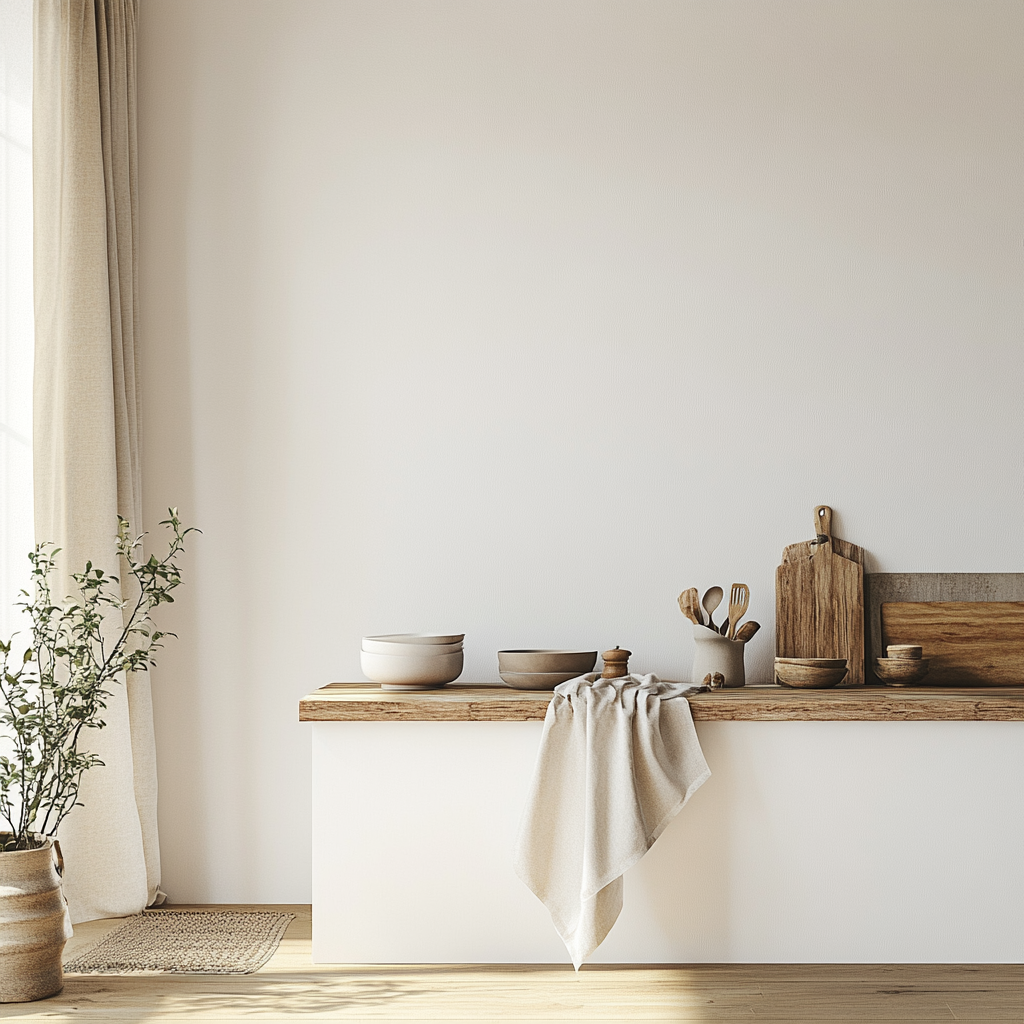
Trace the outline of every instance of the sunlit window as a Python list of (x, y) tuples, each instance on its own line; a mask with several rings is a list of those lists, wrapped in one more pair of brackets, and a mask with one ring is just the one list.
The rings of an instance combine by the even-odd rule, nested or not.
[(16, 626), (13, 604), (19, 590), (27, 586), (29, 565), (26, 555), (33, 543), (31, 434), (33, 342), (34, 334), (32, 272), (32, 171), (31, 148), (32, 106), (32, 0), (0, 0), (0, 637), (6, 638)]

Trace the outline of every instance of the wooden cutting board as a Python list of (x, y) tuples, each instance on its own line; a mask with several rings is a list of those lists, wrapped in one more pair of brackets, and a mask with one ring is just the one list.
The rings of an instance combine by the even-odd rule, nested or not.
[(957, 685), (964, 686), (1024, 686), (1024, 602), (886, 602), (881, 605), (882, 651), (889, 644), (917, 644), (923, 647), (923, 657), (931, 659), (929, 672), (921, 684), (927, 686)]
[[(801, 558), (810, 558), (818, 541), (802, 541), (798, 544), (787, 544), (782, 550), (782, 562), (794, 562)], [(833, 551), (859, 565), (864, 565), (864, 549), (847, 541), (842, 541), (837, 537), (833, 537)], [(822, 533), (820, 524), (827, 519), (828, 524), (827, 533), (831, 537), (831, 509), (826, 505), (819, 505), (814, 511), (814, 522), (819, 537)]]
[[(781, 657), (844, 658), (849, 661), (849, 672), (842, 686), (864, 685), (864, 620), (863, 549), (831, 536), (832, 511), (828, 506), (818, 506), (814, 512), (817, 540), (788, 546), (783, 553), (783, 561), (776, 571), (776, 654)], [(845, 557), (841, 551), (856, 557)]]

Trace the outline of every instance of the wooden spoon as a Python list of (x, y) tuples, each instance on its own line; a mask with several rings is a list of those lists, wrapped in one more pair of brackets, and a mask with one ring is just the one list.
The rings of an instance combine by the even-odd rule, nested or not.
[(715, 586), (706, 591), (703, 598), (702, 603), (704, 609), (707, 613), (709, 629), (717, 629), (713, 621), (713, 613), (721, 603), (724, 595), (724, 591), (721, 587)]
[(731, 589), (729, 611), (729, 630), (728, 635), (730, 639), (734, 639), (737, 624), (739, 620), (745, 613), (749, 604), (749, 587), (744, 584), (733, 584)]
[(736, 631), (735, 640), (746, 643), (756, 634), (761, 625), (755, 621), (751, 620), (746, 622)]
[(703, 610), (700, 604), (698, 592), (697, 588), (690, 588), (688, 592), (690, 605), (691, 613), (696, 624), (705, 625), (703, 615)]
[(683, 614), (694, 624), (703, 625), (702, 619), (698, 610), (698, 592), (696, 588), (689, 588), (681, 593), (678, 598), (679, 607)]

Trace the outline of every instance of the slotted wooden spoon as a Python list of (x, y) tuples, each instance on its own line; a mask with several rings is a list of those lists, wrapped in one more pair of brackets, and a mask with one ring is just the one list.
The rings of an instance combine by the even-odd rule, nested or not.
[(746, 613), (749, 603), (749, 587), (745, 584), (733, 584), (730, 593), (729, 618), (729, 626), (728, 637), (734, 640), (737, 625), (741, 617)]

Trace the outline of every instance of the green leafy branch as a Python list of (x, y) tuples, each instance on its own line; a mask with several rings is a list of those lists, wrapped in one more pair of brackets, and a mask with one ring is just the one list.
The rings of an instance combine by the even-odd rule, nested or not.
[(172, 592), (182, 583), (177, 558), (184, 549), (184, 539), (197, 528), (183, 528), (174, 508), (162, 523), (172, 533), (165, 557), (139, 560), (144, 534), (133, 538), (128, 521), (118, 516), (117, 551), (129, 574), (124, 580), (86, 563), (84, 572), (71, 574), (79, 593), (61, 604), (54, 602), (50, 583), (59, 549), (40, 543), (30, 555), (33, 596), (24, 590), (19, 605), (29, 617), (31, 644), (20, 657), (12, 654), (13, 639), (0, 645), (0, 819), (7, 822), (7, 830), (0, 834), (0, 850), (32, 848), (35, 835), (52, 836), (77, 801), (83, 773), (104, 762), (84, 748), (85, 730), (104, 728), (102, 715), (111, 692), (108, 687), (135, 672), (148, 671), (168, 634), (155, 628), (150, 613), (161, 604), (173, 602)]

